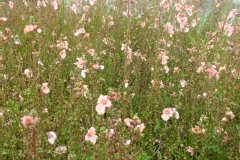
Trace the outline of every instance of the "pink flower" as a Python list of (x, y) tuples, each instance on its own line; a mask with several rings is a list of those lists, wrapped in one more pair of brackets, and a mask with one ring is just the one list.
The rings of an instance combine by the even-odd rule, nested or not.
[(8, 18), (4, 17), (0, 17), (0, 21), (6, 22)]
[(115, 132), (114, 129), (110, 129), (109, 132), (107, 129), (107, 133), (106, 137), (109, 139), (110, 139), (114, 136)]
[(98, 99), (97, 103), (96, 110), (98, 113), (98, 114), (103, 115), (105, 113), (106, 107), (110, 108), (112, 105), (112, 104), (108, 96), (104, 96), (101, 94)]
[(125, 146), (129, 146), (131, 144), (131, 140), (127, 140), (124, 144)]
[(88, 131), (86, 135), (85, 136), (85, 140), (88, 141), (90, 141), (94, 146), (96, 143), (96, 141), (98, 137), (96, 134), (96, 131), (94, 127), (91, 127)]
[(10, 1), (9, 1), (8, 5), (9, 5), (10, 10), (12, 10), (14, 7), (14, 2)]
[(179, 23), (181, 29), (182, 29), (187, 25), (188, 19), (186, 15), (182, 13), (179, 13), (176, 18), (177, 18), (177, 22)]
[(24, 34), (26, 34), (33, 31), (37, 29), (38, 26), (36, 25), (26, 25), (24, 29)]
[(81, 29), (77, 29), (74, 34), (74, 36), (79, 36), (77, 35), (84, 34), (85, 33), (85, 29), (83, 28), (79, 28)]
[(223, 29), (225, 35), (229, 37), (231, 37), (232, 33), (233, 33), (234, 27), (230, 24), (226, 22), (225, 23), (223, 22), (218, 22), (218, 25), (219, 29), (223, 30), (221, 29)]
[(59, 146), (55, 149), (56, 153), (60, 154), (64, 154), (68, 151), (67, 150), (66, 146)]
[(170, 23), (169, 22), (165, 24), (164, 27), (166, 32), (168, 32), (169, 36), (172, 37), (174, 33), (174, 26)]
[(57, 136), (55, 132), (51, 131), (47, 133), (48, 138), (48, 142), (53, 145), (54, 144), (56, 139), (57, 139)]
[(205, 129), (202, 127), (196, 125), (193, 129), (192, 127), (192, 132), (195, 134), (199, 134), (197, 135), (201, 134), (205, 134)]
[(50, 91), (49, 86), (48, 88), (48, 83), (42, 83), (42, 85), (41, 89), (44, 94), (48, 94)]
[(31, 78), (33, 75), (31, 70), (29, 69), (25, 69), (23, 74), (28, 78)]
[(183, 87), (184, 88), (187, 84), (186, 80), (180, 80), (180, 84), (182, 88)]
[(86, 61), (81, 58), (77, 58), (77, 62), (75, 63), (74, 64), (78, 67), (76, 68), (82, 69), (86, 68)]
[(56, 11), (58, 8), (58, 4), (57, 0), (55, 0), (51, 3), (52, 5), (54, 10)]
[(161, 118), (165, 121), (168, 121), (171, 116), (172, 118), (173, 114), (172, 109), (170, 108), (165, 108), (163, 111), (162, 116), (161, 114)]
[(92, 7), (96, 2), (96, 0), (89, 0), (89, 3)]
[(21, 122), (24, 127), (26, 127), (34, 125), (39, 121), (37, 119), (30, 116), (25, 116), (21, 118)]
[(137, 125), (135, 128), (135, 130), (140, 132), (141, 134), (143, 132), (145, 128), (145, 124), (144, 123)]
[(161, 117), (164, 121), (168, 121), (170, 118), (174, 116), (177, 120), (178, 119), (180, 118), (179, 114), (176, 110), (176, 108), (164, 108), (163, 112), (161, 116)]
[(101, 70), (99, 69), (103, 70), (104, 68), (104, 66), (97, 63), (93, 64), (93, 69), (96, 70)]
[(63, 50), (59, 52), (59, 54), (61, 58), (61, 59), (65, 59), (66, 55), (66, 50), (64, 48)]
[(229, 13), (227, 19), (227, 20), (235, 18), (235, 17), (238, 13), (237, 14), (237, 9), (232, 9)]
[(106, 111), (106, 107), (101, 104), (97, 104), (96, 109), (96, 110), (99, 115), (103, 115)]
[(104, 105), (106, 107), (111, 107), (112, 105), (111, 101), (110, 101), (108, 96), (104, 96), (101, 94), (98, 99), (97, 103), (100, 104)]
[(192, 157), (194, 155), (194, 151), (192, 147), (190, 145), (187, 150), (187, 152), (189, 152)]
[(124, 122), (128, 127), (133, 128), (135, 127), (136, 122), (133, 120), (129, 118), (125, 118), (124, 121)]

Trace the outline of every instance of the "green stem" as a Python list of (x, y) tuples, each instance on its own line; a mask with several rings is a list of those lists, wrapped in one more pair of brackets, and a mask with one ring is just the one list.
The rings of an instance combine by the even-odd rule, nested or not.
[(65, 32), (64, 27), (65, 11), (65, 0), (62, 0), (62, 6), (61, 10), (62, 8), (61, 13), (62, 11), (61, 18), (61, 32), (64, 33)]

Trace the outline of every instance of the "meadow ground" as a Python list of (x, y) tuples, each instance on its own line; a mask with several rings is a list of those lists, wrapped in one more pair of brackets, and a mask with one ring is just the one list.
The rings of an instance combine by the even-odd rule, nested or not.
[(212, 1), (211, 11), (203, 12), (206, 8), (202, 1), (174, 0), (151, 1), (151, 6), (148, 1), (128, 0), (114, 0), (106, 2), (99, 0), (76, 0), (65, 4), (57, 0), (38, 0), (34, 1), (26, 0), (6, 0), (0, 3), (0, 64), (1, 68), (0, 145), (0, 159), (37, 159), (102, 160), (108, 159), (115, 160), (159, 160), (163, 159), (236, 160), (240, 159), (240, 27), (238, 12), (229, 1)]

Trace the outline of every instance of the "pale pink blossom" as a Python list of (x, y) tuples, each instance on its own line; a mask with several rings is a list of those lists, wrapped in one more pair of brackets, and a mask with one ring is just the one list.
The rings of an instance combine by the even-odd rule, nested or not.
[(105, 96), (101, 94), (98, 99), (97, 103), (100, 104), (104, 105), (106, 107), (111, 107), (112, 105), (111, 101), (110, 101), (108, 96)]
[(99, 64), (100, 63), (96, 63), (94, 64), (93, 65), (93, 69), (96, 70), (101, 70), (99, 69), (103, 70), (104, 68), (104, 66)]
[(172, 37), (174, 33), (174, 26), (170, 23), (169, 22), (165, 24), (164, 27), (166, 32), (168, 33), (170, 37)]
[(101, 104), (97, 104), (96, 109), (96, 110), (99, 115), (103, 115), (106, 111), (106, 107), (105, 106)]
[(186, 15), (182, 13), (179, 13), (176, 17), (177, 19), (178, 24), (179, 22), (180, 28), (180, 29), (184, 29), (188, 22), (188, 19)]
[(194, 150), (190, 145), (187, 150), (187, 152), (189, 152), (192, 157), (194, 154)]
[(98, 99), (97, 103), (96, 110), (98, 114), (103, 115), (106, 111), (106, 107), (109, 108), (113, 105), (112, 104), (108, 96), (104, 96), (101, 94)]
[(88, 131), (86, 135), (85, 134), (85, 139), (86, 141), (90, 141), (93, 145), (95, 145), (98, 137), (96, 134), (96, 131), (94, 127), (91, 127)]
[(237, 14), (237, 9), (232, 9), (229, 13), (227, 19), (227, 20), (235, 18), (238, 13)]
[(221, 121), (229, 121), (234, 119), (235, 117), (234, 113), (231, 111), (226, 111), (225, 113), (225, 117), (221, 119), (223, 120)]
[(89, 71), (86, 69), (83, 70), (82, 69), (80, 74), (82, 78), (86, 78), (87, 74), (85, 74)]
[(48, 86), (48, 83), (42, 83), (42, 85), (41, 89), (44, 94), (46, 94), (50, 93), (50, 90)]
[(178, 119), (180, 118), (179, 114), (176, 110), (176, 108), (164, 108), (163, 112), (162, 113), (161, 117), (164, 121), (168, 121), (170, 118), (174, 116), (177, 120)]
[(135, 127), (136, 122), (133, 120), (129, 118), (125, 118), (124, 121), (124, 122), (128, 127), (133, 128)]
[(141, 133), (143, 132), (145, 128), (145, 124), (143, 122), (142, 124), (136, 125), (135, 130)]
[(0, 17), (0, 21), (6, 22), (8, 18), (4, 17)]
[(96, 2), (96, 0), (89, 0), (89, 3), (92, 7)]
[(75, 63), (74, 64), (78, 67), (76, 68), (82, 69), (86, 68), (86, 61), (81, 58), (77, 58), (77, 62)]
[(26, 34), (33, 31), (37, 29), (38, 26), (37, 25), (33, 25), (29, 24), (31, 25), (26, 25), (24, 29), (24, 34)]
[(61, 59), (65, 59), (66, 55), (66, 50), (64, 48), (63, 50), (59, 52), (59, 54), (61, 58)]
[(187, 81), (185, 80), (180, 80), (180, 84), (182, 88), (183, 86), (183, 88), (187, 85)]
[(84, 34), (86, 32), (84, 28), (80, 28), (76, 30), (74, 34), (74, 36), (79, 36), (77, 35)]
[(75, 13), (73, 14), (77, 14), (77, 5), (75, 4), (74, 4), (69, 8)]
[(13, 9), (15, 4), (13, 3), (15, 2), (9, 1), (8, 5), (9, 5), (10, 10), (12, 10)]
[(31, 70), (29, 69), (25, 69), (23, 74), (28, 78), (31, 78), (33, 75)]
[(55, 0), (51, 3), (53, 7), (53, 8), (55, 11), (58, 10), (58, 4), (57, 0)]
[(26, 127), (34, 125), (39, 121), (35, 118), (30, 116), (25, 116), (21, 118), (21, 122), (24, 127)]
[(48, 140), (49, 143), (53, 145), (55, 142), (57, 138), (57, 136), (55, 132), (51, 131), (49, 132), (47, 132)]
[(131, 144), (131, 140), (127, 140), (124, 144), (125, 146), (129, 146)]
[(202, 127), (196, 125), (193, 129), (192, 127), (192, 132), (195, 134), (199, 134), (197, 135), (201, 134), (205, 134), (205, 129)]
[(59, 154), (64, 154), (68, 151), (67, 150), (66, 146), (58, 146), (55, 150), (56, 153)]
[(111, 139), (115, 134), (115, 133), (114, 129), (109, 129), (109, 131), (107, 130), (106, 138), (107, 137), (109, 139)]

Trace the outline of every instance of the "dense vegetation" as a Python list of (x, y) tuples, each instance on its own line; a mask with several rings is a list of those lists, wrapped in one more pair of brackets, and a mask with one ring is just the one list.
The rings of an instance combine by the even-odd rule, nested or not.
[(240, 159), (240, 31), (240, 25), (237, 9), (232, 9), (231, 3), (214, 1), (211, 6), (212, 10), (205, 14), (203, 1), (172, 0), (152, 1), (150, 6), (149, 1), (125, 0), (117, 0), (108, 2), (91, 0), (87, 1), (77, 0), (64, 4), (56, 0), (44, 0), (30, 1), (26, 0), (10, 1), (6, 0), (0, 4), (0, 58), (1, 72), (0, 141), (0, 159), (100, 159), (138, 159), (143, 160), (154, 159), (210, 159), (215, 160)]

